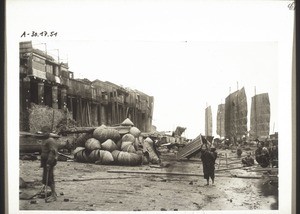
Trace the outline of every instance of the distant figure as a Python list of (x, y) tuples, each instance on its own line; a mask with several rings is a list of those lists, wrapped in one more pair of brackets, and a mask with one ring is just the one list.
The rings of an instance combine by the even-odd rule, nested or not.
[(263, 147), (263, 142), (259, 142), (257, 145), (257, 148), (255, 152), (255, 157), (257, 162), (261, 167), (265, 168), (269, 166), (270, 162), (270, 158), (268, 149), (265, 147)]
[(159, 141), (157, 140), (153, 140), (153, 149), (158, 158), (159, 158), (159, 162), (161, 162), (160, 155), (162, 154), (158, 151), (157, 147), (158, 148)]
[[(54, 167), (55, 167), (57, 163), (58, 153), (58, 145), (55, 139), (51, 137), (47, 137), (49, 138), (45, 139), (42, 145), (41, 162), (41, 167), (43, 167), (43, 171), (42, 182), (45, 186), (46, 189), (48, 185), (49, 186), (51, 190), (51, 196), (50, 198), (46, 198), (47, 196), (47, 192), (45, 191), (45, 201), (47, 202), (56, 201), (57, 199), (57, 195), (55, 190), (54, 173)], [(50, 128), (46, 127), (43, 127), (42, 132), (49, 135), (51, 131), (50, 132)]]
[(237, 149), (237, 157), (240, 158), (242, 153), (242, 150), (240, 146), (238, 146)]
[(206, 145), (205, 143), (206, 148), (204, 149), (201, 148), (201, 158), (203, 166), (204, 179), (208, 180), (206, 185), (209, 185), (209, 179), (210, 177), (212, 181), (212, 185), (214, 184), (215, 172), (215, 161), (217, 158), (216, 148), (214, 146), (208, 147), (207, 143)]
[(274, 168), (272, 167), (278, 168), (278, 149), (277, 145), (273, 145), (270, 150), (270, 160), (272, 168)]
[(230, 139), (227, 139), (224, 141), (225, 149), (229, 149), (230, 144), (231, 144), (229, 140)]
[(249, 153), (248, 152), (247, 157), (243, 158), (242, 161), (243, 166), (247, 167), (255, 165), (254, 164), (254, 160), (251, 156), (251, 153)]

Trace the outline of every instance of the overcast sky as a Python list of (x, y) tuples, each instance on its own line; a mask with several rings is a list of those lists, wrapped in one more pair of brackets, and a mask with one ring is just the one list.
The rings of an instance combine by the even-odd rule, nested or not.
[[(257, 93), (269, 93), (271, 105), (271, 119), (270, 132), (278, 131), (278, 94), (279, 42), (286, 35), (282, 35), (282, 27), (286, 22), (286, 16), (281, 15), (287, 8), (273, 2), (265, 1), (254, 4), (249, 1), (221, 1), (217, 2), (199, 1), (177, 1), (170, 3), (170, 1), (144, 1), (140, 4), (136, 1), (96, 2), (91, 1), (89, 5), (74, 1), (71, 8), (67, 2), (38, 4), (32, 9), (28, 3), (24, 4), (19, 3), (19, 11), (26, 11), (33, 15), (29, 16), (24, 13), (18, 14), (24, 20), (22, 29), (29, 31), (33, 28), (29, 23), (34, 23), (39, 17), (44, 20), (35, 24), (35, 31), (51, 29), (58, 32), (58, 38), (34, 38), (34, 43), (47, 42), (47, 52), (57, 55), (57, 51), (52, 49), (59, 49), (59, 59), (68, 59), (70, 70), (74, 72), (75, 78), (87, 78), (91, 80), (100, 79), (142, 91), (149, 95), (154, 97), (154, 108), (153, 123), (159, 131), (172, 131), (178, 126), (186, 127), (185, 136), (191, 138), (205, 132), (204, 118), (206, 105), (211, 105), (213, 116), (213, 134), (216, 134), (216, 122), (217, 104), (224, 103), (227, 96), (238, 88), (245, 87), (250, 115), (251, 98), (254, 94), (254, 86)], [(44, 45), (38, 45), (39, 49), (44, 49)], [(33, 40), (28, 37), (21, 40)], [(62, 18), (64, 13), (69, 14)], [(51, 11), (55, 11), (55, 17)]]

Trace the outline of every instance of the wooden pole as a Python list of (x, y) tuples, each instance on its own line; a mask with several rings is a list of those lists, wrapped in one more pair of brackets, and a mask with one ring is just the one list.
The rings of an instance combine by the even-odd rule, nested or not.
[[(176, 172), (158, 171), (150, 171), (140, 170), (142, 171), (136, 170), (109, 170), (106, 172), (111, 173), (128, 173), (145, 174), (151, 174), (166, 175), (183, 176), (203, 176), (203, 174), (195, 173), (186, 173)], [(215, 170), (215, 172), (224, 171), (235, 169), (239, 169), (243, 168), (247, 169), (251, 167), (232, 167), (234, 168), (220, 169)], [(261, 176), (258, 177), (261, 178)], [(248, 175), (247, 177), (249, 177)]]

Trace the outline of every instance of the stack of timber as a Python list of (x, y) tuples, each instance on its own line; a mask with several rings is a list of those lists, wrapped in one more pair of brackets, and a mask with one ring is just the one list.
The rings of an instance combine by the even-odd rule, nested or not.
[(196, 154), (197, 153), (201, 150), (201, 147), (203, 143), (207, 143), (207, 141), (200, 133), (200, 135), (184, 146), (177, 154), (177, 159), (189, 158)]

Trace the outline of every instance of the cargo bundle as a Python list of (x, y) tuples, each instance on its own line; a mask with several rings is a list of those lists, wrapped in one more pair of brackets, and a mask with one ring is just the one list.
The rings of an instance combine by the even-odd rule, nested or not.
[(152, 147), (150, 141), (152, 141), (150, 138), (145, 140), (146, 144), (146, 148), (147, 154), (150, 154), (150, 160), (148, 155), (144, 156), (139, 138), (141, 133), (141, 131), (127, 118), (120, 126), (110, 127), (103, 125), (94, 129), (93, 131), (88, 133), (84, 133), (79, 136), (75, 142), (74, 159), (79, 162), (101, 164), (105, 165), (112, 164), (132, 166), (138, 166), (136, 165), (146, 164), (152, 161), (156, 162), (159, 158), (154, 156)]

